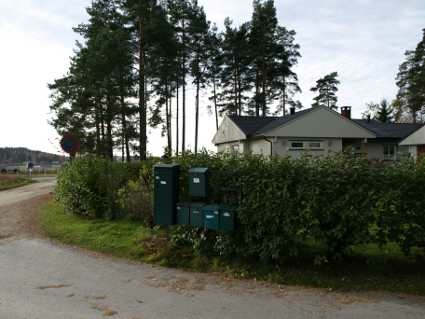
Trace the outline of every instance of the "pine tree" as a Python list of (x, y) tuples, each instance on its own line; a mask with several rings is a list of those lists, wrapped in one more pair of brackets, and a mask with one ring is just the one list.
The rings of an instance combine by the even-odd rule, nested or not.
[(293, 71), (293, 67), (298, 63), (298, 60), (301, 56), (299, 52), (300, 46), (295, 43), (295, 30), (288, 30), (283, 27), (278, 27), (277, 32), (277, 50), (276, 57), (277, 59), (274, 71), (274, 75), (273, 84), (275, 92), (274, 97), (280, 100), (275, 114), (281, 114), (285, 117), (287, 110), (287, 106), (298, 108), (302, 107), (301, 102), (293, 100), (294, 94), (301, 93), (301, 89), (298, 84), (298, 75)]
[(402, 63), (399, 68), (399, 72), (396, 79), (399, 90), (397, 98), (401, 105), (408, 109), (411, 114), (412, 120), (416, 123), (419, 113), (425, 111), (425, 30), (424, 28), (422, 39), (418, 44), (415, 50), (411, 51), (406, 51), (405, 56), (405, 62)]
[(191, 52), (191, 38), (188, 30), (190, 22), (193, 17), (192, 3), (188, 0), (168, 0), (167, 5), (170, 21), (174, 26), (175, 33), (178, 40), (179, 60), (179, 70), (180, 78), (177, 82), (178, 86), (182, 85), (182, 127), (181, 152), (184, 153), (186, 149), (186, 85), (187, 85), (186, 81), (189, 71), (189, 67)]
[(276, 10), (273, 0), (268, 0), (263, 2), (259, 0), (254, 0), (254, 10), (251, 22), (250, 37), (250, 44), (251, 54), (253, 61), (253, 66), (252, 70), (253, 74), (255, 91), (253, 101), (256, 116), (260, 116), (260, 110), (263, 117), (269, 113), (268, 102), (270, 101), (271, 89), (276, 50), (275, 36), (278, 25)]
[(210, 41), (211, 37), (209, 29), (211, 24), (206, 20), (206, 15), (202, 7), (199, 7), (195, 0), (192, 7), (192, 18), (190, 22), (188, 30), (192, 40), (191, 43), (191, 47), (192, 57), (190, 63), (190, 73), (193, 79), (193, 83), (196, 89), (195, 103), (195, 136), (194, 151), (196, 155), (198, 151), (199, 120), (200, 94), (200, 90), (204, 88), (208, 79), (208, 75), (207, 71), (208, 67), (208, 48), (211, 44)]
[[(219, 124), (218, 113), (219, 105), (218, 96), (218, 92), (220, 88), (219, 76), (223, 66), (223, 53), (222, 47), (223, 39), (222, 35), (218, 33), (216, 25), (213, 25), (210, 31), (209, 38), (209, 44), (207, 48), (207, 76), (208, 84), (211, 89), (209, 99), (213, 104), (213, 107), (216, 126), (216, 130), (218, 130)], [(211, 109), (211, 105), (207, 107)]]
[(378, 107), (375, 119), (383, 123), (387, 123), (392, 122), (394, 118), (393, 115), (393, 111), (392, 107), (385, 98), (380, 103)]
[(338, 86), (341, 82), (337, 79), (338, 77), (338, 72), (333, 72), (316, 81), (316, 87), (311, 88), (311, 91), (319, 93), (314, 99), (315, 102), (312, 105), (313, 107), (324, 106), (334, 110), (337, 109), (337, 103), (338, 99), (336, 94), (338, 90)]
[(218, 95), (220, 113), (233, 114), (241, 115), (245, 111), (244, 107), (250, 97), (246, 94), (252, 89), (249, 71), (250, 63), (250, 49), (248, 40), (249, 32), (249, 24), (243, 24), (238, 28), (234, 28), (230, 19), (225, 19), (225, 30), (223, 35), (222, 50), (222, 66), (219, 75), (221, 91)]
[[(113, 158), (113, 150), (115, 145), (121, 142), (128, 144), (127, 125), (127, 117), (131, 111), (125, 100), (132, 94), (133, 79), (132, 72), (132, 60), (129, 47), (130, 34), (126, 28), (123, 18), (117, 9), (117, 2), (112, 0), (99, 0), (93, 2), (91, 7), (87, 10), (90, 17), (89, 23), (80, 25), (74, 30), (84, 38), (84, 43), (77, 43), (76, 55), (72, 59), (68, 75), (61, 79), (56, 80), (48, 86), (52, 91), (53, 103), (51, 107), (56, 116), (53, 120), (53, 124), (60, 134), (66, 131), (71, 131), (82, 139), (84, 147), (86, 151), (94, 150), (97, 154)], [(121, 132), (122, 139), (118, 142), (114, 141), (117, 129)], [(116, 129), (118, 117), (119, 115), (121, 128)], [(127, 153), (129, 159), (129, 147), (125, 146)]]

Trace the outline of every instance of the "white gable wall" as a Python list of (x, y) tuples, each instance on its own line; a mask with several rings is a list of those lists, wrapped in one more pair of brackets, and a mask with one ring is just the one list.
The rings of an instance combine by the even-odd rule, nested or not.
[(274, 137), (286, 137), (309, 138), (313, 137), (320, 138), (375, 138), (374, 134), (353, 122), (347, 119), (335, 112), (323, 107), (319, 107), (306, 114), (299, 117), (281, 126), (266, 132), (265, 136)]
[(409, 136), (399, 144), (402, 145), (425, 145), (425, 126), (424, 126)]
[(246, 139), (245, 135), (239, 128), (229, 117), (225, 116), (222, 122), (219, 127), (218, 131), (214, 137), (213, 142), (215, 145), (232, 142), (241, 141)]
[(271, 146), (270, 142), (269, 142), (264, 139), (255, 139), (249, 141), (249, 153), (256, 155), (270, 156), (271, 152)]

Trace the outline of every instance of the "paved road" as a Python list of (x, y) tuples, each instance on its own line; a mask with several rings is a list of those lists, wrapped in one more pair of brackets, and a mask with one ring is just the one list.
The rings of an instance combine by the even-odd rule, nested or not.
[[(185, 318), (189, 319), (214, 318), (257, 319), (264, 318), (383, 318), (387, 319), (398, 318), (425, 318), (425, 300), (420, 298), (373, 293), (363, 294), (348, 294), (328, 292), (323, 290), (288, 287), (281, 287), (249, 281), (226, 280), (217, 275), (194, 274), (147, 265), (127, 263), (123, 261), (53, 244), (46, 240), (34, 238), (17, 229), (17, 234), (0, 241), (0, 319), (78, 319), (115, 318), (130, 319)], [(24, 188), (28, 191), (22, 198), (23, 189), (0, 195), (0, 214), (5, 206), (1, 201), (4, 200), (10, 212), (11, 207), (16, 207), (16, 213), (26, 205), (22, 202), (11, 204), (15, 193), (19, 200), (27, 199), (27, 203), (31, 203), (30, 194), (38, 196), (51, 190), (51, 180)]]

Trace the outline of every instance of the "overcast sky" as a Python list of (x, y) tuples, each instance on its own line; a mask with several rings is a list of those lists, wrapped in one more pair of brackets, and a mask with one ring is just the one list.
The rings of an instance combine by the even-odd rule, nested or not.
[[(303, 93), (297, 97), (306, 107), (311, 105), (313, 96), (309, 90), (318, 78), (333, 71), (338, 71), (340, 78), (339, 105), (353, 105), (353, 115), (359, 117), (367, 102), (379, 100), (384, 97), (391, 99), (396, 95), (395, 77), (405, 50), (414, 48), (421, 37), (421, 31), (425, 26), (425, 0), (275, 0), (280, 24), (297, 32), (296, 41), (300, 44), (302, 57), (296, 70)], [(21, 146), (44, 151), (59, 152), (58, 137), (49, 124), (49, 92), (46, 84), (65, 74), (72, 54), (76, 37), (71, 28), (88, 19), (84, 8), (90, 4), (91, 0), (0, 0), (0, 146)], [(221, 26), (228, 15), (238, 24), (250, 19), (252, 8), (252, 0), (198, 0), (204, 7), (210, 20)], [(204, 107), (201, 113), (200, 145), (213, 150), (211, 142), (215, 132), (214, 121)], [(166, 141), (158, 132), (150, 130), (149, 152), (159, 155)], [(193, 145), (193, 112), (189, 112), (188, 143)], [(194, 101), (191, 97), (189, 103), (192, 108)]]

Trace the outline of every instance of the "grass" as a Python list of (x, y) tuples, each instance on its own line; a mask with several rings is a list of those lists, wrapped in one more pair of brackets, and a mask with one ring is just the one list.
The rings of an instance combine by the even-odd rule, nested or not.
[(33, 181), (27, 178), (14, 176), (6, 175), (0, 175), (0, 191), (6, 190), (23, 186), (32, 183)]
[(283, 259), (278, 264), (262, 263), (257, 261), (237, 260), (227, 260), (216, 257), (200, 256), (194, 253), (190, 247), (184, 247), (177, 249), (171, 247), (165, 230), (147, 228), (136, 222), (126, 220), (112, 221), (86, 219), (65, 213), (62, 207), (53, 201), (42, 208), (41, 221), (42, 228), (47, 235), (69, 245), (79, 246), (87, 249), (133, 260), (196, 271), (211, 272), (218, 272), (238, 278), (254, 278), (280, 284), (319, 287), (333, 290), (352, 291), (374, 291), (378, 290), (399, 293), (425, 295), (425, 272), (423, 271), (425, 264), (422, 252), (418, 251), (412, 256), (404, 256), (396, 245), (389, 245), (383, 248), (373, 245), (360, 246), (354, 247), (351, 255), (343, 261), (327, 261), (323, 258), (319, 264), (313, 255), (301, 257), (294, 259)]

